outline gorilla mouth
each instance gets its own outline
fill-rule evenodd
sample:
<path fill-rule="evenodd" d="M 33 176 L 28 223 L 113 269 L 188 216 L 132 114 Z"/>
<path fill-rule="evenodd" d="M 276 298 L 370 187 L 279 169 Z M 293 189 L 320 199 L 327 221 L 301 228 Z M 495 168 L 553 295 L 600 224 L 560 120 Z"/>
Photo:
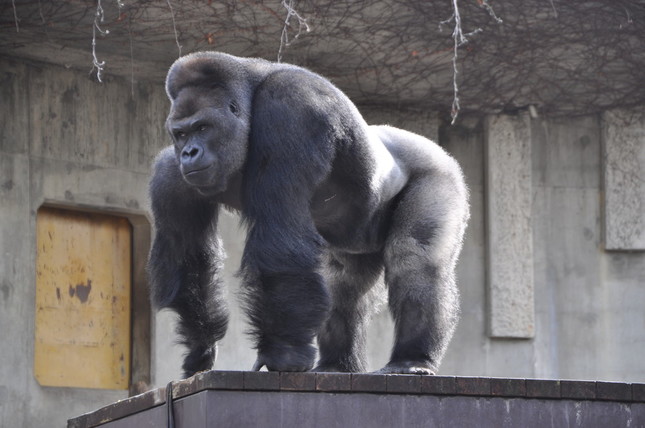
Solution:
<path fill-rule="evenodd" d="M 201 168 L 193 169 L 186 171 L 182 171 L 183 175 L 185 179 L 189 184 L 202 186 L 206 185 L 210 185 L 213 177 L 210 172 L 212 169 L 212 165 L 208 165 Z"/>
<path fill-rule="evenodd" d="M 202 168 L 192 169 L 188 171 L 185 171 L 184 174 L 185 176 L 189 176 L 195 174 L 197 174 L 206 170 L 210 168 L 213 165 L 209 165 Z"/>

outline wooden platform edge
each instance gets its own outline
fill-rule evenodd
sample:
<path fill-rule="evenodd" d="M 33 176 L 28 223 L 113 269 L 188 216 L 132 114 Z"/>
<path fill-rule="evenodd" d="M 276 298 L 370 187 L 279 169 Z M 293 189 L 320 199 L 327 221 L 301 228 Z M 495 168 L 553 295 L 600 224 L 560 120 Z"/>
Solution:
<path fill-rule="evenodd" d="M 594 381 L 506 378 L 365 374 L 294 372 L 252 372 L 215 370 L 196 374 L 190 378 L 172 383 L 173 399 L 178 399 L 207 390 L 266 391 L 354 393 L 433 395 L 491 397 L 537 399 L 562 399 L 645 403 L 645 383 L 630 383 Z M 164 404 L 166 400 L 166 387 L 162 387 L 114 403 L 68 420 L 68 428 L 84 428 L 98 426 Z"/>

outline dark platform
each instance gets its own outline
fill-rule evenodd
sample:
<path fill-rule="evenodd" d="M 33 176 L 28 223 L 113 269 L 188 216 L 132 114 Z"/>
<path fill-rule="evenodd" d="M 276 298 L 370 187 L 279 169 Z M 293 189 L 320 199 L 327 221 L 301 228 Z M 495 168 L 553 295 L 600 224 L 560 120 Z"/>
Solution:
<path fill-rule="evenodd" d="M 464 427 L 645 427 L 645 384 L 613 383 L 609 382 L 398 375 L 209 371 L 172 384 L 175 428 L 236 427 Z M 113 404 L 68 421 L 68 427 L 138 428 L 167 426 L 166 390 L 161 388 Z"/>

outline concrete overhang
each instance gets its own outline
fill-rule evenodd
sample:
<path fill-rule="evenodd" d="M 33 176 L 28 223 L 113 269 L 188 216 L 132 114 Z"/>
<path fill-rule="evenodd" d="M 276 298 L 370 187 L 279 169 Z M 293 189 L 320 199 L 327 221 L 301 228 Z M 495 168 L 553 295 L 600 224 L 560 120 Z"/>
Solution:
<path fill-rule="evenodd" d="M 180 55 L 199 50 L 218 50 L 241 56 L 256 56 L 303 65 L 328 77 L 360 105 L 388 105 L 401 108 L 438 110 L 449 115 L 454 97 L 453 68 L 455 18 L 453 4 L 450 0 L 308 1 L 194 1 L 97 0 L 93 2 L 74 0 L 16 0 L 0 4 L 0 53 L 86 70 L 94 79 L 93 50 L 98 62 L 104 62 L 103 78 L 117 75 L 131 79 L 163 82 L 168 66 Z M 461 28 L 468 41 L 457 49 L 457 81 L 462 112 L 512 112 L 532 105 L 543 114 L 584 114 L 614 107 L 645 104 L 645 3 L 637 0 L 602 0 L 583 2 L 528 0 L 489 3 L 483 0 L 458 2 Z"/>

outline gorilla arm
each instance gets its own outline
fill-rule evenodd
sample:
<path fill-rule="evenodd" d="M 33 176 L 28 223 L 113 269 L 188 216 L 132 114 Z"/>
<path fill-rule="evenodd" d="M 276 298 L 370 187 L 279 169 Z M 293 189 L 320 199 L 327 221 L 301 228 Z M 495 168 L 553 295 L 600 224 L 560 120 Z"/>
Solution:
<path fill-rule="evenodd" d="M 227 326 L 228 312 L 218 275 L 223 254 L 216 230 L 218 205 L 205 198 L 185 183 L 181 176 L 173 147 L 162 150 L 156 161 L 150 192 L 156 231 L 148 265 L 153 304 L 158 308 L 170 308 L 177 312 L 179 319 L 177 330 L 188 350 L 183 366 L 184 376 L 188 377 L 199 371 L 211 369 L 216 354 L 215 343 L 223 337 Z"/>

